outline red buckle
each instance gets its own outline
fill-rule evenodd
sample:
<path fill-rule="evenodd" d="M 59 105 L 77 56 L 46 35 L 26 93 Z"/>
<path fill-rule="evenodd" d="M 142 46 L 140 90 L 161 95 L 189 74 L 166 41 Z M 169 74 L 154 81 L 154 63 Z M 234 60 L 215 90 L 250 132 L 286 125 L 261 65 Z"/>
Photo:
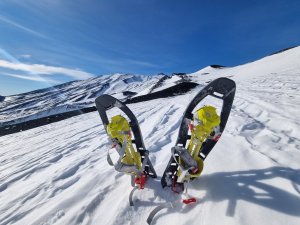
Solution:
<path fill-rule="evenodd" d="M 129 136 L 131 136 L 130 130 L 127 131 Z"/>
<path fill-rule="evenodd" d="M 144 187 L 143 187 L 145 184 L 147 174 L 143 173 L 142 173 L 140 178 L 138 177 L 135 178 L 135 184 L 139 184 L 140 185 L 140 189 L 144 189 Z"/>
<path fill-rule="evenodd" d="M 113 147 L 111 144 L 111 149 L 115 148 L 117 145 L 116 143 Z"/>
<path fill-rule="evenodd" d="M 189 198 L 191 199 L 187 199 L 183 200 L 184 205 L 185 204 L 188 204 L 194 202 L 196 202 L 196 199 L 194 198 Z"/>
<path fill-rule="evenodd" d="M 197 172 L 199 170 L 196 166 L 196 168 L 192 170 L 192 172 L 193 174 Z"/>
<path fill-rule="evenodd" d="M 193 130 L 194 126 L 190 123 L 189 124 L 190 130 Z"/>
<path fill-rule="evenodd" d="M 211 139 L 215 141 L 220 140 L 218 139 L 222 136 L 220 135 L 219 135 L 215 138 L 213 138 Z"/>
<path fill-rule="evenodd" d="M 175 190 L 174 189 L 175 185 L 177 184 L 181 186 L 182 186 L 182 193 L 184 191 L 184 187 L 183 183 L 176 182 L 176 176 L 174 176 L 171 189 L 172 191 L 178 194 L 181 194 Z"/>

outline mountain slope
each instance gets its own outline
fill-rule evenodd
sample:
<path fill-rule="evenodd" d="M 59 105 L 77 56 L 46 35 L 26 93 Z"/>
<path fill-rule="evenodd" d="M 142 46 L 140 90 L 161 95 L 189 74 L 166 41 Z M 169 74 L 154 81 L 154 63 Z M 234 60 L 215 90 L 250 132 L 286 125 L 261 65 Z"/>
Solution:
<path fill-rule="evenodd" d="M 242 65 L 234 67 L 228 67 L 214 68 L 210 66 L 203 69 L 195 73 L 189 74 L 191 79 L 202 83 L 206 82 L 210 79 L 215 79 L 219 77 L 229 77 L 236 81 L 241 81 L 247 79 L 253 78 L 274 73 L 276 73 L 288 70 L 296 70 L 300 69 L 300 63 L 299 65 L 300 57 L 300 46 L 278 53 L 268 56 L 256 61 Z"/>
<path fill-rule="evenodd" d="M 115 74 L 111 75 L 107 75 L 94 77 L 86 80 L 76 81 L 66 83 L 52 87 L 18 95 L 9 96 L 5 98 L 5 101 L 0 102 L 0 123 L 20 119 L 15 122 L 23 122 L 22 118 L 26 118 L 28 120 L 47 116 L 60 113 L 93 106 L 94 104 L 94 99 L 101 94 L 111 94 L 120 99 L 125 99 L 129 97 L 122 92 L 135 91 L 141 91 L 153 83 L 160 79 L 161 75 L 153 76 L 148 76 L 128 74 Z"/>
<path fill-rule="evenodd" d="M 174 86 L 182 82 L 192 82 L 204 85 L 214 79 L 221 77 L 227 77 L 237 81 L 289 70 L 295 70 L 300 69 L 300 47 L 294 47 L 294 48 L 277 53 L 247 64 L 235 67 L 222 67 L 214 65 L 205 68 L 195 73 L 189 74 L 174 74 L 170 77 L 163 74 L 159 74 L 154 76 L 149 76 L 126 74 L 119 74 L 100 76 L 81 81 L 70 82 L 53 87 L 54 88 L 43 89 L 23 94 L 6 97 L 4 101 L 0 102 L 0 126 L 8 125 L 66 112 L 84 108 L 94 106 L 94 99 L 101 94 L 110 94 L 119 99 L 124 100 L 132 96 L 140 96 L 161 91 Z M 8 124 L 7 121 L 13 121 Z"/>
<path fill-rule="evenodd" d="M 128 196 L 131 190 L 130 177 L 117 172 L 106 163 L 107 142 L 106 135 L 97 112 L 86 114 L 48 125 L 19 133 L 2 137 L 0 144 L 2 150 L 0 156 L 0 199 L 0 224 L 116 224 L 144 224 L 149 213 L 158 205 L 181 198 L 168 188 L 162 190 L 160 180 L 170 155 L 170 150 L 176 141 L 181 116 L 189 102 L 201 87 L 197 87 L 187 94 L 166 99 L 160 99 L 128 105 L 130 109 L 134 112 L 138 119 L 146 146 L 150 152 L 150 157 L 159 178 L 147 180 L 145 189 L 134 193 L 135 206 L 131 208 L 128 203 Z M 226 224 L 255 224 L 262 225 L 266 223 L 296 225 L 300 223 L 300 147 L 300 128 L 296 112 L 300 111 L 300 99 L 297 88 L 300 82 L 300 70 L 290 70 L 237 82 L 236 96 L 230 117 L 222 137 L 205 162 L 204 173 L 189 185 L 189 194 L 197 199 L 197 204 L 187 205 L 180 203 L 173 209 L 166 209 L 159 212 L 153 220 L 153 224 Z M 220 109 L 220 102 L 207 99 L 202 104 L 210 104 Z M 114 109 L 109 112 L 109 116 L 119 112 Z M 118 157 L 114 152 L 111 157 Z"/>

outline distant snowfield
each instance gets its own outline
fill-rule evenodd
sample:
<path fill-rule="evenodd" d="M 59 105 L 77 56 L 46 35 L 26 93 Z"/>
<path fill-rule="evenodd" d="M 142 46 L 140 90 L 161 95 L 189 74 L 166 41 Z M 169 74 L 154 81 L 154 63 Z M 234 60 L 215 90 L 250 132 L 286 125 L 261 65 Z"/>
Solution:
<path fill-rule="evenodd" d="M 160 179 L 170 157 L 170 150 L 176 141 L 181 117 L 188 103 L 200 89 L 196 88 L 187 94 L 166 99 L 160 99 L 128 105 L 138 119 L 146 146 L 150 152 L 150 157 L 158 175 L 157 179 L 148 179 L 144 190 L 136 191 L 134 195 L 134 207 L 129 206 L 128 197 L 131 190 L 130 177 L 115 171 L 106 161 L 106 153 L 108 146 L 106 135 L 97 112 L 86 114 L 23 132 L 1 137 L 0 148 L 0 224 L 34 224 L 116 224 L 145 224 L 149 214 L 157 205 L 186 197 L 175 194 L 168 188 L 162 189 Z M 188 205 L 180 203 L 173 209 L 164 209 L 155 216 L 152 224 L 193 224 L 197 225 L 218 224 L 275 224 L 296 225 L 300 224 L 300 125 L 299 119 L 300 105 L 299 87 L 300 81 L 300 69 L 291 68 L 284 71 L 273 72 L 263 76 L 237 81 L 237 93 L 224 134 L 206 160 L 204 170 L 201 176 L 190 184 L 189 195 L 197 199 L 197 203 Z M 220 107 L 220 102 L 210 101 L 211 98 L 202 103 Z M 118 110 L 111 110 L 108 115 L 114 115 Z"/>
<path fill-rule="evenodd" d="M 69 82 L 52 87 L 38 90 L 27 93 L 5 97 L 5 101 L 0 101 L 0 126 L 4 126 L 22 122 L 52 115 L 76 110 L 84 108 L 95 106 L 94 99 L 102 94 L 110 94 L 120 99 L 126 99 L 126 96 L 121 92 L 130 91 L 139 92 L 148 88 L 152 84 L 158 81 L 163 76 L 161 75 L 150 76 L 127 74 L 112 74 L 110 75 L 97 76 L 84 80 Z"/>
<path fill-rule="evenodd" d="M 243 81 L 243 80 L 265 75 L 282 72 L 288 70 L 300 70 L 300 47 L 295 47 L 295 48 L 276 54 L 268 56 L 256 61 L 242 65 L 234 67 L 225 67 L 221 69 L 215 69 L 211 67 L 207 67 L 197 72 L 190 74 L 192 78 L 193 77 L 197 78 L 201 77 L 201 80 L 205 81 L 208 77 L 212 79 L 215 79 L 219 77 L 229 77 L 236 81 Z"/>

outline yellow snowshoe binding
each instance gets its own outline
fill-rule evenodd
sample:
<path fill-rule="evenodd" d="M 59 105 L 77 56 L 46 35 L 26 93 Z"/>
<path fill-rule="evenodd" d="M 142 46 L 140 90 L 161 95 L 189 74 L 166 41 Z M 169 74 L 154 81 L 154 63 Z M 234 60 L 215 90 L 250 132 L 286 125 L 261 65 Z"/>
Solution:
<path fill-rule="evenodd" d="M 119 153 L 120 157 L 117 163 L 113 164 L 108 153 L 107 158 L 109 164 L 114 166 L 118 172 L 123 172 L 126 174 L 130 175 L 134 174 L 135 180 L 134 179 L 135 184 L 140 184 L 140 189 L 142 189 L 146 179 L 146 175 L 142 173 L 141 156 L 139 152 L 135 152 L 134 148 L 133 148 L 131 136 L 130 127 L 126 119 L 120 115 L 118 115 L 111 118 L 111 123 L 108 124 L 107 128 L 107 132 L 109 136 L 109 140 L 112 144 L 112 148 L 116 148 L 117 152 Z"/>
<path fill-rule="evenodd" d="M 135 151 L 132 145 L 130 127 L 126 119 L 120 115 L 118 115 L 111 118 L 111 122 L 107 127 L 107 131 L 110 136 L 111 139 L 117 139 L 121 144 L 123 146 L 125 140 L 123 139 L 126 139 L 127 145 L 125 151 L 126 156 L 122 159 L 122 163 L 124 163 L 130 165 L 136 165 L 139 170 L 141 170 L 141 157 L 139 152 L 135 152 Z"/>
<path fill-rule="evenodd" d="M 176 182 L 182 183 L 188 180 L 184 173 L 188 172 L 190 177 L 192 178 L 199 177 L 202 172 L 204 167 L 204 163 L 202 159 L 197 155 L 201 154 L 200 150 L 203 143 L 208 137 L 214 140 L 218 140 L 220 137 L 219 127 L 220 122 L 220 118 L 217 113 L 215 108 L 211 106 L 204 106 L 194 113 L 193 120 L 189 125 L 191 132 L 191 138 L 187 148 L 187 151 L 193 160 L 189 160 L 189 162 L 187 162 L 186 158 L 179 156 L 179 161 L 178 163 L 180 168 L 177 173 L 178 178 Z M 174 151 L 177 153 L 178 155 L 178 151 Z M 188 166 L 188 171 L 186 170 Z"/>

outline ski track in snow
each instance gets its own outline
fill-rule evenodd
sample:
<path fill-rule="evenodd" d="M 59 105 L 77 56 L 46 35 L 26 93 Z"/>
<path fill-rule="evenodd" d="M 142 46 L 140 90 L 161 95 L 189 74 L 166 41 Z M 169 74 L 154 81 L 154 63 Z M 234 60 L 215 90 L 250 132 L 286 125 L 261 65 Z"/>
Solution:
<path fill-rule="evenodd" d="M 145 224 L 149 213 L 158 205 L 186 197 L 175 194 L 169 188 L 161 189 L 160 179 L 170 157 L 170 150 L 176 140 L 182 114 L 190 101 L 199 90 L 198 88 L 185 95 L 128 105 L 138 119 L 146 147 L 150 152 L 150 158 L 158 175 L 157 179 L 147 179 L 145 190 L 137 190 L 134 195 L 134 207 L 129 206 L 128 197 L 131 190 L 130 177 L 115 171 L 106 161 L 106 153 L 109 146 L 106 135 L 97 112 L 86 114 L 23 132 L 1 137 L 0 168 L 0 225 L 13 224 L 131 224 Z M 206 160 L 203 174 L 189 185 L 189 195 L 197 199 L 197 204 L 184 205 L 180 203 L 173 209 L 169 208 L 161 211 L 154 217 L 152 224 L 267 224 L 300 224 L 300 132 L 297 112 L 300 112 L 300 100 L 298 92 L 300 81 L 300 72 L 294 70 L 259 77 L 238 82 L 235 101 L 223 136 Z M 211 102 L 206 98 L 202 104 L 209 104 L 220 108 L 220 102 Z M 114 109 L 109 111 L 109 117 L 121 111 Z"/>

